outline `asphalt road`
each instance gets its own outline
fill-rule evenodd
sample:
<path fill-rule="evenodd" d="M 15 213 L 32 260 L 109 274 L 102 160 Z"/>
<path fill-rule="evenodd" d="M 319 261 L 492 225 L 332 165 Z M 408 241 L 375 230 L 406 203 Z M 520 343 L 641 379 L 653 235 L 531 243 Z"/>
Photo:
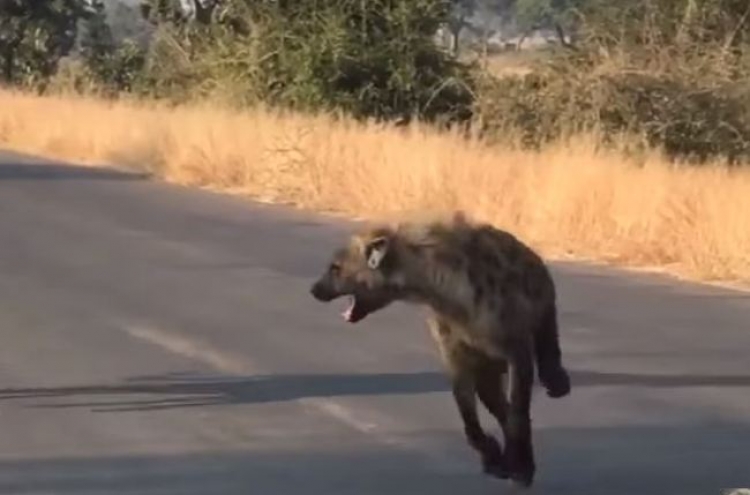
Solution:
<path fill-rule="evenodd" d="M 0 160 L 0 494 L 322 494 L 497 494 L 513 490 L 507 483 L 483 476 L 476 457 L 464 442 L 457 413 L 419 311 L 398 305 L 353 327 L 339 317 L 342 304 L 321 305 L 308 296 L 309 285 L 327 259 L 331 248 L 348 233 L 349 224 L 278 207 L 254 204 L 242 199 L 155 183 L 133 174 L 57 165 L 5 153 Z M 537 389 L 533 409 L 539 477 L 531 493 L 590 495 L 621 494 L 720 495 L 725 488 L 750 486 L 750 294 L 678 283 L 664 278 L 568 264 L 553 265 L 559 289 L 564 353 L 575 383 L 571 397 L 551 400 Z M 499 429 L 483 414 L 485 423 L 494 433 Z"/>

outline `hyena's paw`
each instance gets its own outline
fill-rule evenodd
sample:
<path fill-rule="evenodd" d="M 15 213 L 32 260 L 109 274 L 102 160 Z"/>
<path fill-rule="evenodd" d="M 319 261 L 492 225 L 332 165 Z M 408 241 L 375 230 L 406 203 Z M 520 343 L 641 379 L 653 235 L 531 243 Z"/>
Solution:
<path fill-rule="evenodd" d="M 501 447 L 497 440 L 492 435 L 487 435 L 483 449 L 482 456 L 482 464 L 484 473 L 501 479 L 507 479 L 509 475 L 506 465 L 504 455 Z"/>
<path fill-rule="evenodd" d="M 512 483 L 523 488 L 529 488 L 533 483 L 534 473 L 533 469 L 531 470 L 526 470 L 516 471 L 510 472 L 508 477 Z"/>
<path fill-rule="evenodd" d="M 508 477 L 513 484 L 523 488 L 528 488 L 532 485 L 536 469 L 533 459 L 529 456 L 525 457 L 513 456 L 509 456 L 507 463 L 508 463 Z"/>
<path fill-rule="evenodd" d="M 562 367 L 558 367 L 553 370 L 548 370 L 543 373 L 540 373 L 540 380 L 545 388 L 548 396 L 552 398 L 560 398 L 568 395 L 571 390 L 571 382 L 568 372 Z"/>

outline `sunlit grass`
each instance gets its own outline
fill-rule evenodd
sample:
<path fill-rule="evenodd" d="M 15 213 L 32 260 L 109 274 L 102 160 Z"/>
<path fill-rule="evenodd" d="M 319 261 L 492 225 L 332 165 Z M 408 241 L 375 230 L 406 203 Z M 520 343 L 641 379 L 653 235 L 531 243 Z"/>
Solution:
<path fill-rule="evenodd" d="M 750 281 L 750 170 L 731 171 L 719 164 L 695 168 L 669 166 L 656 151 L 640 159 L 638 164 L 617 151 L 602 151 L 594 138 L 583 137 L 549 146 L 536 154 L 505 145 L 489 146 L 475 140 L 418 126 L 399 128 L 334 119 L 330 117 L 286 114 L 262 110 L 239 112 L 204 106 L 169 108 L 150 102 L 108 102 L 82 97 L 40 97 L 0 91 L 0 144 L 4 147 L 78 161 L 121 164 L 152 170 L 164 180 L 245 194 L 251 197 L 368 218 L 421 210 L 444 211 L 458 209 L 512 231 L 549 256 L 572 255 L 636 266 L 660 266 L 671 272 L 699 279 L 727 279 Z"/>

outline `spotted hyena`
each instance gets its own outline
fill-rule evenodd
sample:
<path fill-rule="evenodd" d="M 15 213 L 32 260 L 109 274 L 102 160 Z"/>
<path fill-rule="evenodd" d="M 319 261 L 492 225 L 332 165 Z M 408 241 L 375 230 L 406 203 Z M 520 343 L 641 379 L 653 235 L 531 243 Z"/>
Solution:
<path fill-rule="evenodd" d="M 350 304 L 344 315 L 347 321 L 355 323 L 396 301 L 420 304 L 429 308 L 428 324 L 446 366 L 468 443 L 480 453 L 484 472 L 502 478 L 508 478 L 524 486 L 532 485 L 535 469 L 531 432 L 530 409 L 535 364 L 542 384 L 550 397 L 563 397 L 570 393 L 570 379 L 562 363 L 558 334 L 555 285 L 541 257 L 511 234 L 488 225 L 471 223 L 461 213 L 448 220 L 373 226 L 352 236 L 347 245 L 338 250 L 323 275 L 312 286 L 311 293 L 319 301 L 327 302 L 342 296 L 349 296 Z M 476 396 L 500 424 L 505 440 L 504 452 L 497 440 L 483 430 L 478 418 Z"/>

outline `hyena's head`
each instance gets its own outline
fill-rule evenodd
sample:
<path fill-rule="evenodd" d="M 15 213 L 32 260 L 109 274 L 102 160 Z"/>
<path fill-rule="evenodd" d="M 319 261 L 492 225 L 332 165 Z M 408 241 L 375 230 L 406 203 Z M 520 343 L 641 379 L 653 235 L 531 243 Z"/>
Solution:
<path fill-rule="evenodd" d="M 326 270 L 311 288 L 312 295 L 319 301 L 328 302 L 343 296 L 348 296 L 351 302 L 342 316 L 351 323 L 356 323 L 375 311 L 380 310 L 400 298 L 403 277 L 400 273 L 395 236 L 388 228 L 379 228 L 352 236 L 347 246 L 339 249 L 335 252 Z"/>

